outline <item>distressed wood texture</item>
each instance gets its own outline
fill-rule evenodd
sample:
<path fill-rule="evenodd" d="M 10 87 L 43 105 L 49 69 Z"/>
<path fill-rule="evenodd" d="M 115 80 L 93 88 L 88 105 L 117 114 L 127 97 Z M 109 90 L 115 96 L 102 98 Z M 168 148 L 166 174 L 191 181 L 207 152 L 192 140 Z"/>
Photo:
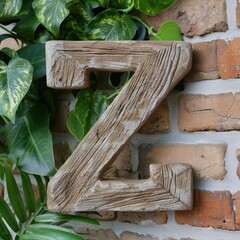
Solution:
<path fill-rule="evenodd" d="M 192 58 L 191 53 L 191 45 L 183 42 L 143 42 L 139 41 L 103 42 L 75 42 L 53 41 L 47 44 L 47 70 L 48 86 L 55 88 L 84 88 L 90 85 L 88 77 L 90 71 L 95 70 L 122 71 L 135 71 L 134 75 L 128 83 L 78 146 L 67 161 L 50 181 L 48 188 L 48 206 L 51 211 L 70 213 L 81 211 L 105 210 L 124 211 L 164 210 L 168 209 L 177 210 L 187 210 L 192 208 L 192 170 L 190 166 L 181 164 L 165 165 L 150 165 L 150 178 L 141 180 L 125 179 L 104 180 L 103 175 L 112 163 L 124 145 L 130 138 L 145 122 L 157 106 L 167 95 L 170 91 L 190 70 Z"/>

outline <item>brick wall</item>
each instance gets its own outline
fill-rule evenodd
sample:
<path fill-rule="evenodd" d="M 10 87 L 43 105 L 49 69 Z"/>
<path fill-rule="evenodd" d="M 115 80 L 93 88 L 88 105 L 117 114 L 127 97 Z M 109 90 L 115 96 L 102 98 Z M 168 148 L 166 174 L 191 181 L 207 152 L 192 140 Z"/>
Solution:
<path fill-rule="evenodd" d="M 171 19 L 178 22 L 184 35 L 184 40 L 193 44 L 193 70 L 183 79 L 184 90 L 173 90 L 146 123 L 124 148 L 113 164 L 113 171 L 108 173 L 106 177 L 119 177 L 128 178 L 132 176 L 146 179 L 149 175 L 148 165 L 152 163 L 188 163 L 192 165 L 194 173 L 194 205 L 192 211 L 182 212 L 110 212 L 102 212 L 102 217 L 98 217 L 102 225 L 96 229 L 90 227 L 76 226 L 76 230 L 90 240 L 96 239 L 123 240 L 227 240 L 239 239 L 240 233 L 240 116 L 240 2 L 236 0 L 177 0 L 176 4 L 154 17 L 144 17 L 145 21 L 157 29 L 162 22 Z M 55 144 L 54 149 L 57 162 L 61 156 L 68 157 L 71 149 L 75 149 L 76 143 L 70 136 L 65 124 L 68 111 L 71 106 L 72 98 L 69 92 L 61 91 L 56 94 L 57 117 L 52 124 L 52 128 Z M 4 193 L 0 185 L 0 195 Z"/>

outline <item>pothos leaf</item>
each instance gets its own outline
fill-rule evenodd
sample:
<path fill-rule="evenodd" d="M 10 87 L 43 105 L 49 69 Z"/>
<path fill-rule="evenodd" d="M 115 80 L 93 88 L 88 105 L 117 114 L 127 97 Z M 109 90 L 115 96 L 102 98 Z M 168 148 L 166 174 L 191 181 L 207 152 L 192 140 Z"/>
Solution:
<path fill-rule="evenodd" d="M 0 114 L 8 118 L 13 122 L 15 122 L 15 116 L 18 106 L 23 98 L 27 92 L 30 86 L 32 80 L 33 72 L 33 68 L 31 64 L 27 60 L 20 58 L 15 58 L 10 61 L 8 65 L 1 61 L 0 62 L 0 99 L 1 103 L 0 108 Z"/>
<path fill-rule="evenodd" d="M 68 16 L 69 12 L 65 5 L 72 0 L 50 0 L 52 1 L 46 0 L 34 0 L 32 4 L 33 8 L 34 11 L 39 21 L 56 37 L 58 37 L 59 33 L 59 28 L 64 19 Z"/>
<path fill-rule="evenodd" d="M 132 19 L 127 15 L 123 15 L 119 14 L 116 10 L 112 9 L 109 9 L 99 14 L 91 21 L 86 30 L 86 32 L 91 40 L 129 40 L 133 39 L 134 36 L 136 32 L 136 25 Z"/>
<path fill-rule="evenodd" d="M 133 4 L 133 0 L 110 0 L 109 5 L 111 7 L 119 9 L 124 9 L 128 8 Z"/>
<path fill-rule="evenodd" d="M 160 27 L 159 31 L 158 31 L 156 36 L 153 37 L 149 40 L 172 40 L 181 41 L 182 39 L 181 31 L 179 27 L 176 22 L 172 21 L 168 21 L 164 23 L 160 26 Z"/>
<path fill-rule="evenodd" d="M 38 103 L 31 106 L 28 112 L 24 116 L 17 118 L 15 124 L 7 123 L 6 128 L 7 142 L 9 150 L 9 157 L 12 161 L 16 163 L 17 167 L 22 170 L 29 173 L 41 175 L 48 175 L 54 168 L 53 148 L 52 143 L 52 137 L 49 128 L 49 113 L 46 107 L 42 104 Z"/>
<path fill-rule="evenodd" d="M 74 110 L 70 112 L 67 121 L 67 125 L 71 133 L 79 140 L 83 139 L 83 138 L 91 128 L 101 115 L 107 108 L 109 104 L 107 97 L 107 96 L 102 93 L 98 92 L 94 92 L 90 89 L 82 89 L 77 96 L 77 102 Z"/>
<path fill-rule="evenodd" d="M 103 7 L 104 7 L 108 4 L 109 0 L 97 0 L 99 4 Z"/>
<path fill-rule="evenodd" d="M 134 4 L 135 8 L 136 8 L 140 11 L 146 14 L 147 15 L 153 16 L 157 14 L 162 10 L 168 7 L 173 4 L 176 0 L 134 0 Z"/>
<path fill-rule="evenodd" d="M 1 0 L 0 3 L 0 10 L 1 8 L 0 15 L 0 21 L 8 20 L 8 18 L 12 17 L 16 15 L 17 15 L 20 10 L 22 6 L 22 0 Z"/>

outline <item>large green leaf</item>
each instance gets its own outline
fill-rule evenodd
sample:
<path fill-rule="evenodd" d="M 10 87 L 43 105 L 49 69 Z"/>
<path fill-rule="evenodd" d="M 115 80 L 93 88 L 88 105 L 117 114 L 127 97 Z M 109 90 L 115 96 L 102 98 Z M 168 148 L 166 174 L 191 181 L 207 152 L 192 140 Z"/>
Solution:
<path fill-rule="evenodd" d="M 102 93 L 98 92 L 94 92 L 90 89 L 85 89 L 80 91 L 77 97 L 77 102 L 74 110 L 70 112 L 67 121 L 67 125 L 71 133 L 79 140 L 83 139 L 83 138 L 91 128 L 101 115 L 107 108 L 109 104 L 107 97 L 107 96 Z"/>
<path fill-rule="evenodd" d="M 18 168 L 26 172 L 41 175 L 49 175 L 54 168 L 54 163 L 52 141 L 52 137 L 49 128 L 49 113 L 46 107 L 42 104 L 39 103 L 32 106 L 25 116 L 17 118 L 15 124 L 8 123 L 6 127 L 7 141 L 8 146 L 9 150 L 9 158 L 16 163 Z"/>
<path fill-rule="evenodd" d="M 56 37 L 58 37 L 59 33 L 59 28 L 64 19 L 68 16 L 69 12 L 65 5 L 72 0 L 50 0 L 52 1 L 46 0 L 34 0 L 32 5 L 35 13 L 39 21 Z"/>
<path fill-rule="evenodd" d="M 130 7 L 133 3 L 133 0 L 110 0 L 109 5 L 111 7 L 119 9 L 126 9 Z"/>
<path fill-rule="evenodd" d="M 109 0 L 97 0 L 99 4 L 103 7 L 104 7 L 108 4 Z"/>
<path fill-rule="evenodd" d="M 0 217 L 0 240 L 12 240 L 11 234 L 10 233 L 6 225 L 2 219 Z"/>
<path fill-rule="evenodd" d="M 139 10 L 147 15 L 153 16 L 157 14 L 162 10 L 168 7 L 173 4 L 176 0 L 134 0 L 134 6 Z"/>
<path fill-rule="evenodd" d="M 4 21 L 9 19 L 7 18 L 17 15 L 20 10 L 22 6 L 22 0 L 1 0 L 0 3 L 0 21 Z"/>
<path fill-rule="evenodd" d="M 31 44 L 24 47 L 19 50 L 18 50 L 17 54 L 18 52 L 19 57 L 26 59 L 31 63 L 34 69 L 33 75 L 33 79 L 36 80 L 41 78 L 45 76 L 46 74 L 46 67 L 45 48 L 45 44 L 38 43 L 40 44 Z"/>
<path fill-rule="evenodd" d="M 86 32 L 91 40 L 129 40 L 133 39 L 134 36 L 136 32 L 136 25 L 132 19 L 127 15 L 123 15 L 119 14 L 116 10 L 112 9 L 109 9 L 99 14 L 91 21 L 86 30 Z"/>
<path fill-rule="evenodd" d="M 182 39 L 181 31 L 179 27 L 176 22 L 172 21 L 168 21 L 168 22 L 163 23 L 160 28 L 158 32 L 156 33 L 158 34 L 149 40 L 172 40 L 181 41 Z"/>
<path fill-rule="evenodd" d="M 15 115 L 18 107 L 21 101 L 27 92 L 30 86 L 32 80 L 33 72 L 33 68 L 31 64 L 27 60 L 20 58 L 15 58 L 10 61 L 8 65 L 1 61 L 0 62 L 0 99 L 1 103 L 0 108 L 0 114 L 8 118 L 13 122 L 15 122 Z"/>

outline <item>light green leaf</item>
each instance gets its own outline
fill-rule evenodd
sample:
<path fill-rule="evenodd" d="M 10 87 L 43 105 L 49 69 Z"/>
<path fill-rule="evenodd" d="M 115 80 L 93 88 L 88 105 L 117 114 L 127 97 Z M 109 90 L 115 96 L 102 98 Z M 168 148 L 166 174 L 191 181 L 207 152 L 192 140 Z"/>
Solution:
<path fill-rule="evenodd" d="M 5 200 L 0 196 L 0 217 L 2 217 L 13 231 L 16 232 L 19 230 L 19 227 L 15 218 L 15 217 L 12 212 Z"/>
<path fill-rule="evenodd" d="M 45 48 L 45 44 L 37 43 L 39 44 L 31 44 L 26 46 L 22 48 L 17 52 L 20 57 L 28 60 L 32 65 L 34 69 L 33 75 L 33 79 L 36 80 L 41 78 L 45 76 L 46 74 L 46 67 Z"/>
<path fill-rule="evenodd" d="M 76 234 L 73 230 L 58 226 L 47 224 L 34 224 L 27 227 L 27 233 L 41 235 L 43 236 L 43 239 L 45 239 L 44 236 L 55 237 L 56 240 L 83 240 L 85 239 Z"/>
<path fill-rule="evenodd" d="M 19 239 L 20 240 L 43 240 L 43 236 L 44 237 L 44 240 L 56 240 L 56 238 L 54 237 L 50 237 L 47 235 L 44 236 L 41 234 L 26 234 L 22 235 Z"/>
<path fill-rule="evenodd" d="M 17 52 L 14 50 L 7 47 L 3 48 L 2 47 L 1 52 L 2 52 L 8 56 L 8 57 L 13 58 L 17 58 L 18 56 Z"/>
<path fill-rule="evenodd" d="M 181 41 L 182 39 L 181 31 L 179 27 L 176 22 L 172 21 L 168 21 L 168 22 L 163 23 L 160 27 L 159 31 L 158 31 L 156 36 L 153 37 L 149 40 L 172 40 Z"/>
<path fill-rule="evenodd" d="M 135 8 L 136 8 L 140 11 L 146 14 L 147 15 L 153 16 L 157 14 L 162 10 L 168 7 L 173 4 L 176 0 L 134 0 L 134 4 Z"/>
<path fill-rule="evenodd" d="M 18 168 L 26 172 L 34 174 L 43 175 L 48 175 L 54 168 L 53 148 L 52 143 L 52 137 L 49 128 L 49 113 L 46 107 L 42 104 L 38 103 L 38 104 L 33 105 L 27 113 L 27 114 L 21 117 L 17 118 L 15 124 L 8 123 L 6 127 L 7 142 L 9 150 L 9 157 L 12 161 L 16 163 Z"/>
<path fill-rule="evenodd" d="M 82 89 L 77 96 L 77 102 L 74 110 L 70 112 L 67 121 L 67 125 L 71 133 L 79 140 L 83 139 L 83 138 L 87 133 L 102 114 L 107 108 L 109 104 L 107 97 L 107 96 L 102 93 L 98 92 L 94 92 L 90 89 Z"/>
<path fill-rule="evenodd" d="M 136 32 L 136 25 L 132 19 L 127 15 L 123 15 L 119 14 L 116 10 L 112 9 L 109 9 L 99 14 L 91 21 L 86 30 L 86 32 L 91 40 L 132 40 Z"/>
<path fill-rule="evenodd" d="M 65 5 L 72 0 L 50 0 L 52 1 L 46 0 L 34 0 L 32 5 L 35 13 L 39 21 L 56 37 L 58 37 L 59 33 L 59 28 L 64 19 L 68 16 L 69 12 Z"/>
<path fill-rule="evenodd" d="M 6 175 L 6 182 L 9 199 L 14 210 L 19 220 L 23 223 L 26 219 L 26 210 L 25 210 L 23 201 L 17 184 L 15 179 L 9 166 L 7 166 L 5 167 Z"/>
<path fill-rule="evenodd" d="M 31 64 L 27 60 L 20 58 L 15 58 L 10 61 L 8 65 L 1 61 L 0 62 L 0 99 L 1 103 L 0 108 L 0 114 L 8 118 L 13 122 L 15 122 L 15 115 L 18 107 L 21 101 L 27 92 L 30 86 L 32 80 L 33 72 L 33 68 Z"/>
<path fill-rule="evenodd" d="M 71 221 L 78 222 L 83 222 L 89 224 L 99 225 L 99 222 L 93 219 L 88 218 L 84 217 L 71 215 L 67 215 L 55 213 L 45 213 L 47 214 L 43 214 L 36 217 L 35 218 L 34 220 L 37 222 L 42 223 L 48 223 L 65 222 Z"/>
<path fill-rule="evenodd" d="M 13 16 L 17 15 L 20 10 L 22 6 L 22 0 L 1 0 L 0 3 L 0 10 L 1 8 L 0 15 L 0 21 L 8 20 L 9 17 L 13 17 Z"/>
<path fill-rule="evenodd" d="M 103 7 L 104 7 L 108 4 L 109 0 L 97 0 L 99 4 Z"/>

